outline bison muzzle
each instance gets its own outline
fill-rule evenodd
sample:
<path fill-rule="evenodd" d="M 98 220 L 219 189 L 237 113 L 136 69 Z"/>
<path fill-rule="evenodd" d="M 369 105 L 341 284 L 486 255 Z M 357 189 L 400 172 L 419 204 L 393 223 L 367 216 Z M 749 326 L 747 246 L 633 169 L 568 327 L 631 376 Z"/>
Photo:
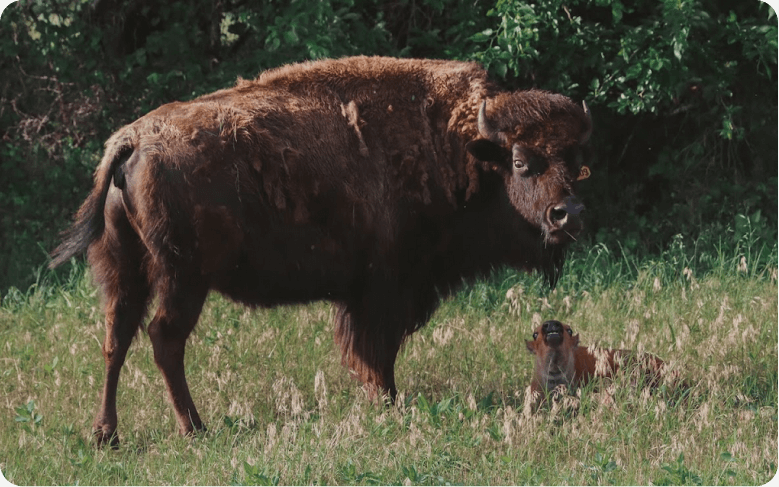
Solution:
<path fill-rule="evenodd" d="M 325 299 L 336 305 L 335 336 L 345 364 L 373 394 L 396 397 L 395 358 L 404 339 L 426 323 L 442 297 L 463 283 L 502 265 L 542 272 L 552 286 L 559 277 L 567 245 L 581 229 L 582 205 L 574 195 L 577 181 L 590 172 L 583 164 L 584 147 L 592 128 L 588 109 L 564 96 L 536 90 L 510 92 L 499 89 L 476 63 L 448 61 L 358 57 L 288 65 L 191 101 L 166 104 L 115 132 L 106 143 L 105 154 L 95 173 L 95 185 L 53 255 L 52 268 L 85 249 L 104 300 L 106 336 L 102 347 L 106 370 L 102 402 L 93 426 L 99 443 L 116 442 L 116 395 L 118 379 L 129 345 L 143 321 L 153 295 L 159 305 L 147 328 L 157 365 L 162 373 L 183 434 L 203 428 L 184 376 L 185 345 L 211 289 L 248 305 L 265 306 Z"/>

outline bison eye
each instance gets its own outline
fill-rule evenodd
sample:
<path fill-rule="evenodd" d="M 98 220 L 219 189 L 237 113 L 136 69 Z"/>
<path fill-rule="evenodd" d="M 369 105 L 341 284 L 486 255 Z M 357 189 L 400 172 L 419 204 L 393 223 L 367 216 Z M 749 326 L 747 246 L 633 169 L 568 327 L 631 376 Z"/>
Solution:
<path fill-rule="evenodd" d="M 533 334 L 533 340 L 537 339 L 538 335 L 537 331 L 536 333 L 535 331 Z"/>
<path fill-rule="evenodd" d="M 572 328 L 568 327 L 566 331 L 568 332 L 569 336 L 572 336 L 573 333 Z"/>
<path fill-rule="evenodd" d="M 514 159 L 513 164 L 517 173 L 521 175 L 525 175 L 528 171 L 528 166 L 526 162 L 524 160 L 520 159 Z"/>

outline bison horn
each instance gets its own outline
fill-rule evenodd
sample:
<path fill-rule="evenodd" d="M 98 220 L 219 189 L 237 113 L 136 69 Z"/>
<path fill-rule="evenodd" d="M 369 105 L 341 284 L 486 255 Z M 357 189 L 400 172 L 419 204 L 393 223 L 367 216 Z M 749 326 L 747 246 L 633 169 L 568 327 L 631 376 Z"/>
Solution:
<path fill-rule="evenodd" d="M 486 99 L 482 104 L 479 110 L 477 124 L 479 134 L 483 137 L 493 141 L 497 140 L 497 131 L 491 124 L 486 114 L 486 108 L 487 104 Z"/>
<path fill-rule="evenodd" d="M 582 144 L 586 143 L 589 139 L 592 133 L 593 126 L 592 125 L 592 117 L 591 112 L 588 106 L 585 101 L 582 101 L 583 110 L 587 120 L 587 128 L 580 138 L 580 143 Z"/>

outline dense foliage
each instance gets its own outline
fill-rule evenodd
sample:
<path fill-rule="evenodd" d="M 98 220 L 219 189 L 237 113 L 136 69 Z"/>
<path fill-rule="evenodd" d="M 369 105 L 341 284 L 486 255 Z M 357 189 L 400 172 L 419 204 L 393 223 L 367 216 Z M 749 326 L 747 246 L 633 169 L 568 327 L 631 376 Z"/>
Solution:
<path fill-rule="evenodd" d="M 704 234 L 732 249 L 745 239 L 760 240 L 767 248 L 759 256 L 775 255 L 777 228 L 777 20 L 770 7 L 755 0 L 736 3 L 724 0 L 557 0 L 477 2 L 434 0 L 384 2 L 377 0 L 268 1 L 198 0 L 177 3 L 148 0 L 54 0 L 33 2 L 22 0 L 6 8 L 0 21 L 0 286 L 27 286 L 88 190 L 102 142 L 113 130 L 165 102 L 186 99 L 233 84 L 237 76 L 250 77 L 267 68 L 299 60 L 360 54 L 467 59 L 479 60 L 510 88 L 540 87 L 589 101 L 595 120 L 593 176 L 583 190 L 588 209 L 589 242 L 618 242 L 624 253 L 660 253 L 681 238 L 693 241 Z"/>

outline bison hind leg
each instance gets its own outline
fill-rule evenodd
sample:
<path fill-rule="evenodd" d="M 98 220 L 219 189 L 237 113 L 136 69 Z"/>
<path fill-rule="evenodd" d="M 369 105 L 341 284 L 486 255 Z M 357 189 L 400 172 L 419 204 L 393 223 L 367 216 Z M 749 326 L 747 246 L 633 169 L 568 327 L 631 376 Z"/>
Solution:
<path fill-rule="evenodd" d="M 116 398 L 120 372 L 130 345 L 146 314 L 150 295 L 150 288 L 143 264 L 146 257 L 146 250 L 131 226 L 118 200 L 109 198 L 106 208 L 107 219 L 106 228 L 101 238 L 90 246 L 88 256 L 96 282 L 101 291 L 105 316 L 106 333 L 102 346 L 102 352 L 105 364 L 105 373 L 100 405 L 93 424 L 93 433 L 98 446 L 118 447 Z"/>

